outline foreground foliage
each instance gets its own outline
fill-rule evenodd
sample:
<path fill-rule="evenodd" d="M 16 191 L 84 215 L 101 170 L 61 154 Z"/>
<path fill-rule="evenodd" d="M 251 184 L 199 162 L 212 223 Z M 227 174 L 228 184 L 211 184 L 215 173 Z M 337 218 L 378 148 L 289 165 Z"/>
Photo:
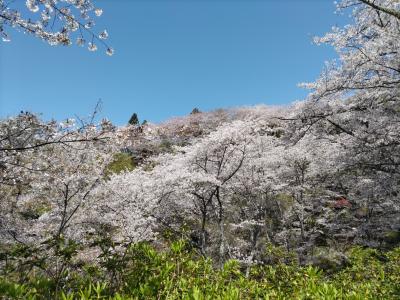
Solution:
<path fill-rule="evenodd" d="M 240 263 L 233 260 L 227 261 L 221 269 L 214 268 L 211 260 L 199 257 L 194 253 L 187 242 L 179 241 L 172 244 L 167 251 L 158 251 L 147 244 L 142 243 L 129 246 L 125 252 L 102 257 L 101 267 L 92 265 L 84 265 L 79 272 L 72 269 L 66 271 L 58 281 L 39 273 L 28 278 L 21 278 L 16 272 L 0 277 L 0 294 L 6 298 L 31 299 L 209 299 L 395 299 L 400 297 L 400 264 L 400 248 L 385 253 L 372 249 L 352 248 L 348 253 L 346 266 L 339 270 L 328 269 L 324 270 L 311 266 L 299 266 L 295 259 L 284 263 L 290 255 L 281 249 L 275 248 L 270 254 L 276 263 L 272 265 L 263 265 L 253 266 L 247 274 Z"/>

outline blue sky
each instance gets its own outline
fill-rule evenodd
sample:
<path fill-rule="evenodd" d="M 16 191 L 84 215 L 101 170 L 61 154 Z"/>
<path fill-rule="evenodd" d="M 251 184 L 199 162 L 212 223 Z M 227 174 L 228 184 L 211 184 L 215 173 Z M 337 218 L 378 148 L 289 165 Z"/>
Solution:
<path fill-rule="evenodd" d="M 332 0 L 242 0 L 221 1 L 215 0 L 142 0 L 94 0 L 95 4 L 104 10 L 103 16 L 97 21 L 97 30 L 106 28 L 110 35 L 109 43 L 115 48 L 115 56 L 106 56 L 103 50 L 93 53 L 76 46 L 66 47 L 52 47 L 33 37 L 11 30 L 12 43 L 0 43 L 0 117 L 10 116 L 24 110 L 41 113 L 45 119 L 55 118 L 59 120 L 76 115 L 83 116 L 90 114 L 99 98 L 103 103 L 102 114 L 118 125 L 125 124 L 133 112 L 138 113 L 139 118 L 159 122 L 174 116 L 186 115 L 195 107 L 205 111 L 216 108 L 258 104 L 287 104 L 304 98 L 308 92 L 297 87 L 297 83 L 314 80 L 320 72 L 325 61 L 335 57 L 334 50 L 326 46 L 316 46 L 311 43 L 312 37 L 328 31 L 334 25 L 342 25 L 350 21 L 345 17 L 334 14 L 335 7 Z"/>

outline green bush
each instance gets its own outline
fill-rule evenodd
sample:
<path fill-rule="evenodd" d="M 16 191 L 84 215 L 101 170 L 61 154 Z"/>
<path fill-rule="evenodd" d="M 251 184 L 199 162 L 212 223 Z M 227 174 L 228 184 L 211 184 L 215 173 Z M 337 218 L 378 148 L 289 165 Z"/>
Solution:
<path fill-rule="evenodd" d="M 230 260 L 220 269 L 214 268 L 211 260 L 197 256 L 184 241 L 178 241 L 171 244 L 168 250 L 158 251 L 148 244 L 142 243 L 128 246 L 124 251 L 108 254 L 107 259 L 100 258 L 100 266 L 87 266 L 75 271 L 70 270 L 62 285 L 55 283 L 54 279 L 41 275 L 32 276 L 23 282 L 14 281 L 12 276 L 0 276 L 0 294 L 6 299 L 183 299 L 189 300 L 224 299 L 371 299 L 399 299 L 400 295 L 400 248 L 385 253 L 372 249 L 353 248 L 348 254 L 348 265 L 342 269 L 329 274 L 313 266 L 299 266 L 295 261 L 287 262 L 276 260 L 275 264 L 253 266 L 247 276 L 238 261 Z M 112 257 L 114 264 L 106 263 Z"/>
<path fill-rule="evenodd" d="M 113 160 L 107 167 L 105 171 L 105 176 L 109 176 L 113 174 L 118 174 L 124 171 L 131 171 L 135 168 L 135 164 L 131 155 L 127 153 L 118 153 L 114 155 Z"/>

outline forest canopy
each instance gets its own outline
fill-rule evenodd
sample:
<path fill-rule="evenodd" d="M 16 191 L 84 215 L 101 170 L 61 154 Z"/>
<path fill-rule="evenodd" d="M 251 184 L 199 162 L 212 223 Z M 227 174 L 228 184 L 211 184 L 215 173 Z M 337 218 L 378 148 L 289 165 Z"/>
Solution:
<path fill-rule="evenodd" d="M 0 293 L 7 298 L 28 298 L 92 299 L 99 297 L 122 299 L 210 299 L 219 296 L 223 299 L 291 298 L 296 299 L 389 299 L 399 297 L 400 189 L 400 2 L 384 0 L 373 1 L 343 0 L 338 5 L 339 10 L 352 11 L 353 23 L 315 39 L 316 44 L 328 44 L 336 49 L 339 59 L 327 64 L 317 81 L 301 84 L 310 90 L 306 100 L 284 107 L 254 106 L 203 112 L 196 108 L 191 114 L 159 124 L 139 122 L 136 112 L 126 126 L 118 127 L 106 119 L 98 121 L 95 113 L 88 120 L 70 119 L 63 122 L 45 121 L 28 111 L 0 121 Z M 25 20 L 0 0 L 0 32 L 6 39 L 5 26 L 18 26 L 49 42 L 70 43 L 69 34 L 83 25 L 60 10 L 61 18 L 66 24 L 66 32 L 47 32 L 44 23 L 56 8 L 56 1 L 26 1 L 32 12 L 44 9 L 39 24 Z M 87 1 L 61 1 L 85 13 L 101 14 Z"/>

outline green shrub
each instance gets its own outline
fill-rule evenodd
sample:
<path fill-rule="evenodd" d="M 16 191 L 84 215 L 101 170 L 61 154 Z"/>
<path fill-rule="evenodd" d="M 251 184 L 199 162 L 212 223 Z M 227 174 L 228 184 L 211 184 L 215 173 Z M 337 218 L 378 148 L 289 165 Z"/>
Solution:
<path fill-rule="evenodd" d="M 118 174 L 124 171 L 131 171 L 135 168 L 135 164 L 131 155 L 127 153 L 118 153 L 114 155 L 113 160 L 107 167 L 105 171 L 105 176 L 109 176 L 113 174 Z"/>
<path fill-rule="evenodd" d="M 200 257 L 183 241 L 175 241 L 164 251 L 158 251 L 150 245 L 143 243 L 128 246 L 124 251 L 107 254 L 108 260 L 100 260 L 104 263 L 112 258 L 114 263 L 83 267 L 79 270 L 70 270 L 62 285 L 55 284 L 54 280 L 43 275 L 32 276 L 19 283 L 10 276 L 0 277 L 0 294 L 6 299 L 164 299 L 210 300 L 215 299 L 334 299 L 399 299 L 400 295 L 400 248 L 385 253 L 372 249 L 353 248 L 348 254 L 348 266 L 329 274 L 314 266 L 300 266 L 294 261 L 287 262 L 287 257 L 281 253 L 277 253 L 277 257 L 283 257 L 270 265 L 253 266 L 247 276 L 242 270 L 240 263 L 234 260 L 227 261 L 222 269 L 215 269 L 211 260 Z M 270 245 L 267 250 L 274 250 Z"/>

